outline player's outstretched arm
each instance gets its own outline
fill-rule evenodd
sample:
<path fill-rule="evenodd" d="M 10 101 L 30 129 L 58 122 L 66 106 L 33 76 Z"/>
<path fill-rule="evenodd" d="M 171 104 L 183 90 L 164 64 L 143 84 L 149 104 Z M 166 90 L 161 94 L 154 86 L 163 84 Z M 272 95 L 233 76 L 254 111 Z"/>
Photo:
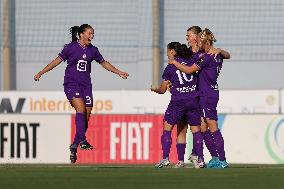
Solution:
<path fill-rule="evenodd" d="M 151 91 L 155 92 L 159 94 L 164 94 L 167 90 L 167 88 L 170 83 L 171 82 L 167 81 L 164 80 L 161 84 L 159 88 L 158 88 L 151 86 Z"/>
<path fill-rule="evenodd" d="M 62 62 L 62 59 L 58 57 L 51 62 L 44 68 L 38 73 L 34 76 L 34 80 L 37 81 L 39 81 L 40 77 L 47 72 L 51 70 L 57 66 Z"/>
<path fill-rule="evenodd" d="M 128 78 L 129 74 L 125 72 L 121 71 L 120 70 L 116 68 L 111 64 L 107 61 L 102 62 L 101 64 L 105 69 L 114 73 L 120 76 L 121 78 L 126 79 Z"/>
<path fill-rule="evenodd" d="M 194 73 L 200 69 L 196 66 L 196 64 L 191 65 L 193 66 L 188 66 L 184 65 L 173 59 L 171 60 L 170 61 L 169 59 L 168 64 L 172 64 L 176 66 L 177 68 L 178 69 L 183 72 L 187 74 L 191 74 Z"/>

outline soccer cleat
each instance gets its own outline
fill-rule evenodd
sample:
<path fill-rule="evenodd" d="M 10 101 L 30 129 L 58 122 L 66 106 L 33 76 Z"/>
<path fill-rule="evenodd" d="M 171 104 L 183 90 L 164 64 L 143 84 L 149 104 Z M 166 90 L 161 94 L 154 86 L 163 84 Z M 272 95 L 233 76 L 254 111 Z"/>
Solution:
<path fill-rule="evenodd" d="M 168 158 L 164 159 L 163 158 L 160 162 L 155 165 L 155 168 L 161 168 L 165 167 L 170 166 L 170 160 L 169 162 Z"/>
<path fill-rule="evenodd" d="M 228 168 L 229 166 L 229 165 L 226 161 L 226 160 L 222 161 L 219 161 L 218 166 L 215 168 Z"/>
<path fill-rule="evenodd" d="M 85 140 L 86 141 L 82 141 L 80 144 L 80 149 L 83 150 L 92 150 L 93 148 L 94 147 L 90 144 Z"/>
<path fill-rule="evenodd" d="M 69 149 L 70 149 L 71 154 L 70 155 L 70 159 L 71 163 L 76 163 L 77 157 L 77 149 L 76 145 L 71 145 Z"/>
<path fill-rule="evenodd" d="M 71 151 L 70 158 L 71 163 L 76 163 L 77 158 L 77 154 L 76 153 L 72 153 Z"/>
<path fill-rule="evenodd" d="M 206 165 L 203 159 L 199 159 L 198 162 L 198 168 L 206 168 Z"/>
<path fill-rule="evenodd" d="M 185 168 L 185 163 L 182 161 L 178 161 L 176 165 L 175 163 L 175 166 L 172 168 Z"/>
<path fill-rule="evenodd" d="M 208 162 L 207 167 L 209 168 L 213 168 L 218 167 L 219 163 L 219 158 L 217 157 L 212 157 L 212 159 Z"/>
<path fill-rule="evenodd" d="M 190 155 L 188 160 L 190 160 L 190 161 L 193 165 L 194 168 L 200 168 L 198 162 L 198 156 L 197 156 L 193 154 Z"/>

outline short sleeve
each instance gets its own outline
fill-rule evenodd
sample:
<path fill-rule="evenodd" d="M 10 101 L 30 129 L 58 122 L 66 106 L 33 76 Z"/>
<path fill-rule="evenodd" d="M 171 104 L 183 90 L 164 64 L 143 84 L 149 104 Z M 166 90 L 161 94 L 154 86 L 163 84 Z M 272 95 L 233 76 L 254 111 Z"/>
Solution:
<path fill-rule="evenodd" d="M 98 48 L 95 47 L 94 50 L 95 48 L 94 60 L 99 63 L 100 63 L 104 62 L 104 58 L 103 57 L 99 51 Z"/>
<path fill-rule="evenodd" d="M 65 45 L 61 52 L 58 54 L 59 58 L 63 61 L 66 61 L 69 57 L 70 56 L 69 49 L 68 45 Z"/>
<path fill-rule="evenodd" d="M 195 64 L 200 70 L 207 66 L 207 60 L 206 62 L 205 57 L 203 54 L 203 56 L 196 58 Z"/>
<path fill-rule="evenodd" d="M 217 59 L 218 62 L 223 62 L 224 58 L 225 57 L 221 54 L 218 54 L 216 58 L 214 59 Z"/>
<path fill-rule="evenodd" d="M 164 71 L 162 76 L 163 80 L 165 80 L 166 81 L 171 79 L 170 74 L 170 68 L 168 64 Z"/>

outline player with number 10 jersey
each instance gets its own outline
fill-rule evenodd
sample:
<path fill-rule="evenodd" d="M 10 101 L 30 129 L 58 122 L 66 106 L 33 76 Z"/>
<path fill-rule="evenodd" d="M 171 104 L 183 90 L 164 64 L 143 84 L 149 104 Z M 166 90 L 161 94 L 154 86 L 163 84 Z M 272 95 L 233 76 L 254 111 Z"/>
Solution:
<path fill-rule="evenodd" d="M 162 94 L 166 92 L 167 85 L 171 82 L 171 99 L 164 116 L 164 120 L 163 133 L 161 137 L 161 141 L 163 153 L 163 158 L 160 162 L 155 165 L 156 168 L 161 168 L 170 165 L 169 154 L 172 140 L 171 135 L 172 128 L 178 123 L 185 118 L 187 122 L 190 126 L 193 134 L 194 146 L 201 161 L 203 162 L 203 144 L 202 135 L 200 131 L 200 125 L 201 119 L 200 114 L 200 110 L 198 102 L 197 79 L 197 73 L 186 74 L 177 69 L 174 65 L 167 65 L 162 76 L 163 80 L 162 85 L 158 88 L 151 88 L 151 90 L 157 93 Z M 167 47 L 167 55 L 169 59 L 173 59 L 178 62 L 184 65 L 191 65 L 194 63 L 190 61 L 188 55 L 188 50 L 186 46 L 181 44 L 178 42 L 170 42 Z M 177 147 L 178 161 L 175 167 L 179 168 L 184 166 L 184 155 L 186 144 L 177 140 Z M 177 128 L 178 135 L 182 130 L 187 129 L 187 124 L 182 128 Z"/>

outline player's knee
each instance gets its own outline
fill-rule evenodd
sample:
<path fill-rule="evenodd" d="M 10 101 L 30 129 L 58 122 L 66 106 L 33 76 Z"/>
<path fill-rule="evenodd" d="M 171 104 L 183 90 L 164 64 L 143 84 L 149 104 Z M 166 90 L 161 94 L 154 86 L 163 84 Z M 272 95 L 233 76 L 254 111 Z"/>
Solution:
<path fill-rule="evenodd" d="M 186 137 L 184 136 L 178 136 L 176 141 L 178 142 L 176 143 L 183 143 L 181 144 L 186 143 Z"/>
<path fill-rule="evenodd" d="M 77 107 L 76 109 L 76 113 L 80 113 L 85 114 L 86 112 L 85 108 L 83 107 Z"/>
<path fill-rule="evenodd" d="M 164 121 L 164 124 L 163 129 L 167 131 L 171 131 L 173 126 L 170 124 L 166 122 L 168 121 Z"/>
<path fill-rule="evenodd" d="M 208 129 L 207 125 L 201 125 L 200 130 L 202 132 L 206 132 Z"/>
<path fill-rule="evenodd" d="M 191 126 L 190 128 L 192 133 L 196 133 L 200 131 L 200 126 Z"/>
<path fill-rule="evenodd" d="M 186 135 L 187 129 L 187 124 L 183 125 L 178 124 L 177 127 L 177 133 L 183 133 L 184 134 L 185 133 Z"/>
<path fill-rule="evenodd" d="M 216 132 L 218 129 L 217 125 L 211 125 L 213 126 L 209 126 L 209 129 L 211 133 Z"/>

